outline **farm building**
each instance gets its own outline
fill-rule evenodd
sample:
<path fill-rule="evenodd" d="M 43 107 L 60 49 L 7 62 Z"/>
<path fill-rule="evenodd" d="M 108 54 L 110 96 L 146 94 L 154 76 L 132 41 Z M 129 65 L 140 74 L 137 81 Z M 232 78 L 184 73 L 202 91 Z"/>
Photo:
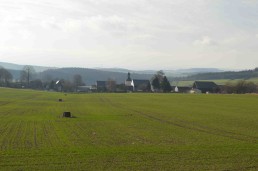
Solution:
<path fill-rule="evenodd" d="M 181 86 L 172 86 L 172 91 L 176 93 L 189 93 L 192 88 L 191 87 Z"/>
<path fill-rule="evenodd" d="M 219 92 L 219 88 L 218 85 L 213 82 L 209 81 L 211 82 L 207 81 L 195 81 L 193 84 L 193 89 L 195 89 L 199 90 L 203 93 L 215 93 Z"/>
<path fill-rule="evenodd" d="M 142 91 L 144 92 L 151 91 L 151 85 L 149 80 L 132 80 L 132 83 L 133 91 Z"/>
<path fill-rule="evenodd" d="M 97 81 L 96 83 L 97 91 L 102 92 L 107 90 L 106 87 L 106 81 Z"/>

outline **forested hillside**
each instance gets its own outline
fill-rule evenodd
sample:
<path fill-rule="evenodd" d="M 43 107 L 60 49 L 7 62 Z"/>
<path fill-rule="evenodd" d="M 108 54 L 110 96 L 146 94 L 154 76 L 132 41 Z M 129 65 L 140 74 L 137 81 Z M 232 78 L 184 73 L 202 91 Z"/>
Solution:
<path fill-rule="evenodd" d="M 21 70 L 23 69 L 25 65 L 22 65 L 10 63 L 4 62 L 0 62 L 0 67 L 6 68 L 6 69 L 10 70 L 14 70 L 14 72 L 17 70 Z M 50 69 L 55 69 L 55 67 L 51 67 L 39 66 L 33 65 L 33 67 L 36 72 L 40 72 Z"/>
<path fill-rule="evenodd" d="M 80 68 L 62 68 L 58 69 L 52 69 L 39 73 L 39 78 L 43 80 L 49 79 L 53 80 L 62 79 L 69 80 L 73 80 L 73 76 L 77 74 L 79 74 L 81 75 L 83 80 L 87 85 L 91 85 L 96 83 L 97 80 L 101 80 L 105 81 L 109 79 L 115 80 L 118 83 L 123 83 L 127 77 L 127 73 L 112 72 L 108 71 L 103 71 L 94 69 Z M 146 79 L 150 80 L 153 75 L 147 74 L 139 74 L 131 73 L 131 77 L 134 79 Z"/>
<path fill-rule="evenodd" d="M 237 71 L 239 72 L 231 71 L 227 72 L 211 73 L 201 73 L 185 77 L 177 78 L 174 79 L 177 80 L 210 80 L 227 79 L 248 79 L 258 77 L 258 68 L 257 68 L 253 70 Z"/>

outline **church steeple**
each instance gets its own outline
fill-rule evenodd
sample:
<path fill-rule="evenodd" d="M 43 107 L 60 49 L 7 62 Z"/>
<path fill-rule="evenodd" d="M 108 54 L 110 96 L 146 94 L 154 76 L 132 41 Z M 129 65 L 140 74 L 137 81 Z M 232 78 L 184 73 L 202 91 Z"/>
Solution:
<path fill-rule="evenodd" d="M 126 81 L 132 81 L 131 77 L 130 76 L 130 72 L 128 72 L 128 77 Z"/>

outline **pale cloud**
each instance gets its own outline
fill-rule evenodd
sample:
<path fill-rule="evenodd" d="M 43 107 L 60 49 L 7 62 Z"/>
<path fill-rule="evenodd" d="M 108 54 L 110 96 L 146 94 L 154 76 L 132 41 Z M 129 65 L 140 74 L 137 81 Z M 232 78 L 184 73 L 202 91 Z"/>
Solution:
<path fill-rule="evenodd" d="M 114 31 L 123 32 L 127 30 L 129 26 L 124 18 L 115 15 L 111 16 L 107 16 L 97 15 L 99 16 L 94 16 L 86 19 L 85 22 L 86 26 L 95 31 L 102 30 L 110 31 Z"/>
<path fill-rule="evenodd" d="M 200 39 L 196 40 L 195 40 L 193 44 L 197 46 L 206 46 L 217 45 L 217 43 L 208 36 L 205 36 Z"/>
<path fill-rule="evenodd" d="M 249 5 L 257 5 L 258 3 L 258 1 L 256 0 L 242 0 L 242 3 Z"/>

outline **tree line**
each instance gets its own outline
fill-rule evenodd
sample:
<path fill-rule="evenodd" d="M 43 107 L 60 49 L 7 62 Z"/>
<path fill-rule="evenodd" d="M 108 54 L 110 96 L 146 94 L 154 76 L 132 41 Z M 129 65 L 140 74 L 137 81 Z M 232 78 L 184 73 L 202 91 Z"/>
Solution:
<path fill-rule="evenodd" d="M 6 69 L 2 67 L 1 69 L 0 67 L 0 85 L 1 87 L 20 88 L 26 88 L 42 90 L 54 90 L 58 91 L 58 84 L 55 83 L 59 80 L 57 79 L 52 79 L 51 77 L 47 77 L 43 79 L 39 79 L 39 77 L 36 73 L 34 68 L 31 66 L 24 66 L 24 67 L 20 73 L 20 79 L 17 81 L 13 82 L 13 77 L 11 73 Z M 81 75 L 77 74 L 76 73 L 73 77 L 73 81 L 72 82 L 68 80 L 60 79 L 59 82 L 62 83 L 62 90 L 65 91 L 77 91 L 77 87 L 85 85 L 82 80 L 82 79 Z"/>
<path fill-rule="evenodd" d="M 224 93 L 233 94 L 231 93 L 238 94 L 255 93 L 258 93 L 258 85 L 257 85 L 254 83 L 250 81 L 241 80 L 235 83 L 231 82 L 227 82 L 221 89 L 221 92 Z"/>
<path fill-rule="evenodd" d="M 74 74 L 72 81 L 64 79 L 52 79 L 51 75 L 47 75 L 41 79 L 37 76 L 35 71 L 32 66 L 25 66 L 20 73 L 20 80 L 13 83 L 13 76 L 8 70 L 4 68 L 0 68 L 0 87 L 24 88 L 28 88 L 41 90 L 45 90 L 64 91 L 69 92 L 78 91 L 78 86 L 84 86 L 85 84 L 80 74 Z M 235 83 L 231 82 L 226 83 L 225 85 L 221 86 L 220 91 L 222 93 L 234 93 L 238 94 L 251 93 L 258 93 L 258 85 L 249 81 L 241 80 Z M 150 86 L 146 91 L 162 92 L 166 93 L 171 92 L 172 88 L 169 81 L 165 75 L 165 74 L 162 70 L 154 74 L 150 81 L 151 86 L 152 84 L 152 90 Z M 107 87 L 106 87 L 105 91 L 110 92 L 125 92 L 126 88 L 124 84 L 117 84 L 115 80 L 109 78 L 106 82 Z M 258 68 L 256 68 L 251 72 L 258 72 Z"/>

